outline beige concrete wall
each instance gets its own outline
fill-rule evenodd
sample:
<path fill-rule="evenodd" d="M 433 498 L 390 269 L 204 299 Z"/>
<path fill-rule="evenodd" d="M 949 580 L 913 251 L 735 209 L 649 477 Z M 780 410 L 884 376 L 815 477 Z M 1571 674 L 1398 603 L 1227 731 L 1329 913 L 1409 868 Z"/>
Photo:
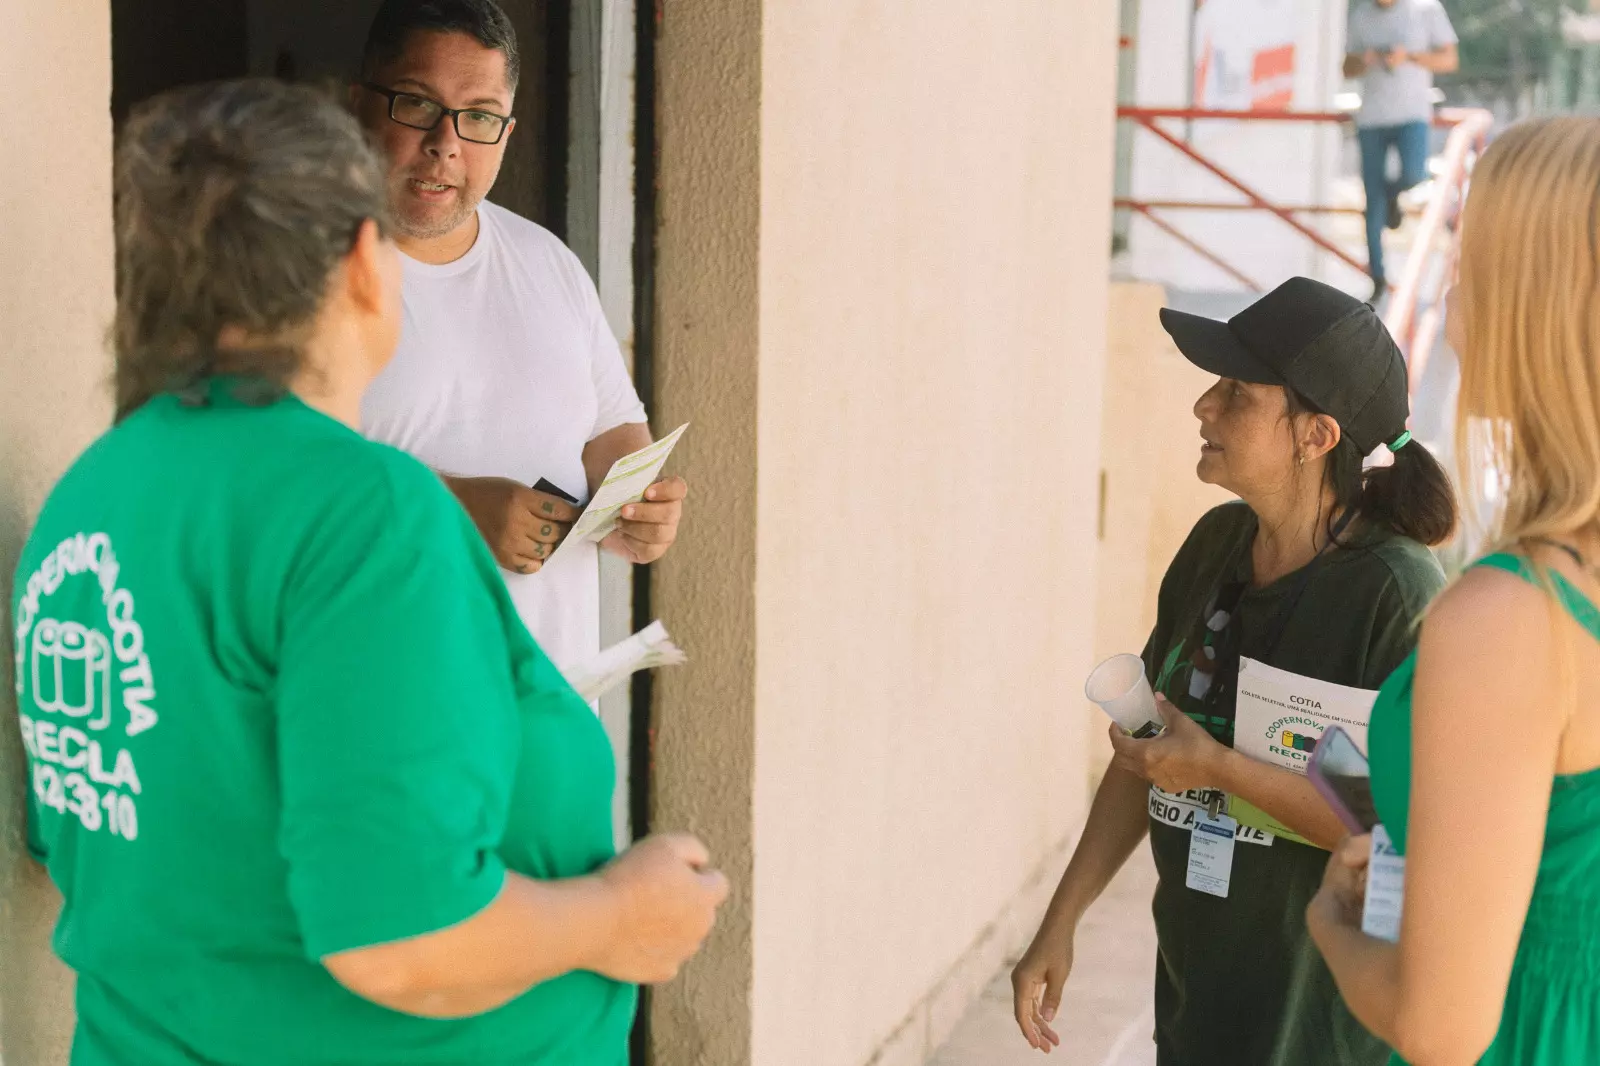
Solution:
<path fill-rule="evenodd" d="M 111 154 L 109 5 L 103 0 L 52 0 L 48 3 L 0 2 L 0 93 L 13 117 L 21 179 L 0 186 L 0 420 L 0 605 L 9 605 L 12 574 L 26 531 L 54 480 L 109 420 L 108 365 L 103 338 L 113 307 L 110 165 Z M 48 937 L 59 898 L 43 873 L 22 851 L 23 760 L 15 728 L 0 726 L 0 1044 L 7 1066 L 48 1066 L 65 1062 L 72 1023 L 69 975 L 49 951 Z M 9 656 L 0 654 L 0 722 L 15 722 Z M 21 129 L 15 117 L 49 113 L 53 121 Z"/>
<path fill-rule="evenodd" d="M 764 39 L 761 365 L 759 434 L 754 1058 L 761 1065 L 866 1062 L 1007 906 L 1082 813 L 1084 747 L 1078 693 L 1092 653 L 1094 518 L 1109 230 L 1115 5 L 1065 5 L 1047 0 L 983 5 L 960 0 L 768 4 Z"/>
<path fill-rule="evenodd" d="M 1162 285 L 1144 283 L 1116 283 L 1111 286 L 1108 350 L 1101 451 L 1106 487 L 1097 590 L 1096 659 L 1122 652 L 1141 652 L 1155 621 L 1160 583 L 1168 565 L 1197 519 L 1210 508 L 1231 498 L 1227 492 L 1199 482 L 1194 472 L 1199 456 L 1198 423 L 1193 414 L 1194 403 L 1216 380 L 1184 359 L 1161 326 L 1158 315 L 1166 297 Z M 1096 779 L 1111 755 L 1104 714 L 1090 706 L 1091 776 Z"/>
<path fill-rule="evenodd" d="M 659 688 L 656 823 L 702 829 L 742 883 L 727 923 L 681 984 L 661 992 L 654 1018 L 660 1064 L 859 1065 L 879 1054 L 918 1062 L 975 988 L 951 974 L 988 966 L 1023 892 L 1082 816 L 1086 767 L 1081 682 L 1093 655 L 1095 520 L 1109 238 L 1115 7 L 1034 0 L 999 6 L 947 0 L 756 4 L 755 0 L 706 0 L 665 9 L 659 38 L 661 167 L 657 416 L 663 426 L 694 418 L 680 468 L 697 487 L 681 545 L 657 573 L 656 605 L 695 659 Z"/>
<path fill-rule="evenodd" d="M 674 982 L 654 994 L 651 1016 L 655 1061 L 661 1066 L 732 1066 L 749 1063 L 750 1035 L 756 631 L 756 507 L 759 338 L 760 80 L 761 3 L 757 0 L 698 0 L 667 5 L 658 26 L 657 122 L 661 164 L 655 333 L 656 393 L 653 417 L 658 431 L 694 421 L 673 455 L 673 468 L 692 484 L 686 521 L 672 553 L 654 569 L 653 605 L 692 657 L 692 667 L 661 672 L 656 683 L 653 818 L 655 828 L 690 829 L 705 838 L 734 887 L 704 956 Z"/>

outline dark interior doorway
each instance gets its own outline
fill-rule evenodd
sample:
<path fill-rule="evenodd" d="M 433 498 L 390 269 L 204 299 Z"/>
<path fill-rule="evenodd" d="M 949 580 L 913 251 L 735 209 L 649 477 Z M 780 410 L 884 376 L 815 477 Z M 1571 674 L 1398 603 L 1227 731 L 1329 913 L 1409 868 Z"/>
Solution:
<path fill-rule="evenodd" d="M 156 93 L 185 84 L 252 75 L 316 84 L 341 94 L 355 72 L 366 31 L 379 0 L 112 0 L 113 120 L 119 127 L 133 105 Z M 521 53 L 521 82 L 515 105 L 518 127 L 507 143 L 505 162 L 490 199 L 565 237 L 567 226 L 567 169 L 569 145 L 570 0 L 500 0 L 516 25 Z"/>

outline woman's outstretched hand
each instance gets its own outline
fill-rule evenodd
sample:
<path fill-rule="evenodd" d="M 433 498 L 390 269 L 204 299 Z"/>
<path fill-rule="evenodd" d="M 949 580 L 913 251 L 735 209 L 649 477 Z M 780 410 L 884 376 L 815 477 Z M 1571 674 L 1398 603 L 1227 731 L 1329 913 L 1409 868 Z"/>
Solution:
<path fill-rule="evenodd" d="M 1113 722 L 1110 731 L 1116 765 L 1170 793 L 1181 793 L 1188 790 L 1216 787 L 1219 775 L 1219 763 L 1229 750 L 1163 696 L 1156 694 L 1156 704 L 1166 728 L 1158 737 L 1141 740 L 1133 739 Z"/>
<path fill-rule="evenodd" d="M 1032 1047 L 1047 1054 L 1060 1045 L 1060 1038 L 1051 1025 L 1058 1012 L 1064 986 L 1073 964 L 1073 941 L 1070 933 L 1064 938 L 1051 936 L 1047 930 L 1041 929 L 1026 953 L 1013 970 L 1012 977 L 1015 1018 L 1023 1035 Z"/>

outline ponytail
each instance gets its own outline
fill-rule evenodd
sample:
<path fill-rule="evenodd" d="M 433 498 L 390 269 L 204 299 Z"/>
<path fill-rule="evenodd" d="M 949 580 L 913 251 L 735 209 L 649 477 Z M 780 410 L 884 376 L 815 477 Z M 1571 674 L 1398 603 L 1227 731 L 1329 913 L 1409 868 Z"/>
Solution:
<path fill-rule="evenodd" d="M 1360 478 L 1361 486 L 1356 506 L 1358 515 L 1364 520 L 1388 527 L 1396 533 L 1431 547 L 1449 540 L 1457 528 L 1458 510 L 1454 492 L 1446 473 L 1432 453 L 1419 442 L 1410 441 L 1394 453 L 1392 465 L 1368 469 Z"/>
<path fill-rule="evenodd" d="M 1365 457 L 1348 437 L 1343 437 L 1327 458 L 1325 478 L 1336 499 L 1335 515 L 1352 508 L 1358 518 L 1430 547 L 1449 541 L 1458 524 L 1458 508 L 1453 488 L 1443 467 L 1420 442 L 1409 441 L 1393 453 L 1392 465 L 1363 470 Z M 1292 388 L 1286 390 L 1290 414 L 1324 413 Z"/>

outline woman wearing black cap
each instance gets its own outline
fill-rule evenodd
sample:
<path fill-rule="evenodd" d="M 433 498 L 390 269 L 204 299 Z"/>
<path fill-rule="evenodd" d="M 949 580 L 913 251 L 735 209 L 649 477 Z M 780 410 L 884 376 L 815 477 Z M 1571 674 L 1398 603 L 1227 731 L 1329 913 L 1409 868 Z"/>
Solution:
<path fill-rule="evenodd" d="M 1297 277 L 1224 324 L 1165 309 L 1161 321 L 1189 361 L 1221 378 L 1195 405 L 1202 441 L 1198 476 L 1241 497 L 1203 516 L 1169 567 L 1160 590 L 1157 623 L 1142 655 L 1168 729 L 1156 739 L 1134 740 L 1112 727 L 1116 756 L 1096 795 L 1087 825 L 1034 942 L 1013 973 L 1017 1022 L 1032 1045 L 1047 1052 L 1060 1043 L 1051 1027 L 1071 964 L 1076 923 L 1148 832 L 1159 877 L 1154 906 L 1159 945 L 1155 995 L 1156 1038 L 1160 1066 L 1378 1066 L 1389 1054 L 1348 1012 L 1306 932 L 1304 914 L 1343 827 L 1305 778 L 1233 751 L 1238 671 L 1242 659 L 1351 688 L 1373 690 L 1413 650 L 1416 621 L 1445 578 L 1427 548 L 1450 537 L 1457 513 L 1447 477 L 1426 449 L 1409 441 L 1407 371 L 1396 345 L 1371 308 L 1328 286 Z M 1242 824 L 1230 856 L 1208 856 L 1206 890 L 1189 887 L 1193 826 L 1232 815 Z M 1367 464 L 1369 452 L 1393 459 Z"/>

